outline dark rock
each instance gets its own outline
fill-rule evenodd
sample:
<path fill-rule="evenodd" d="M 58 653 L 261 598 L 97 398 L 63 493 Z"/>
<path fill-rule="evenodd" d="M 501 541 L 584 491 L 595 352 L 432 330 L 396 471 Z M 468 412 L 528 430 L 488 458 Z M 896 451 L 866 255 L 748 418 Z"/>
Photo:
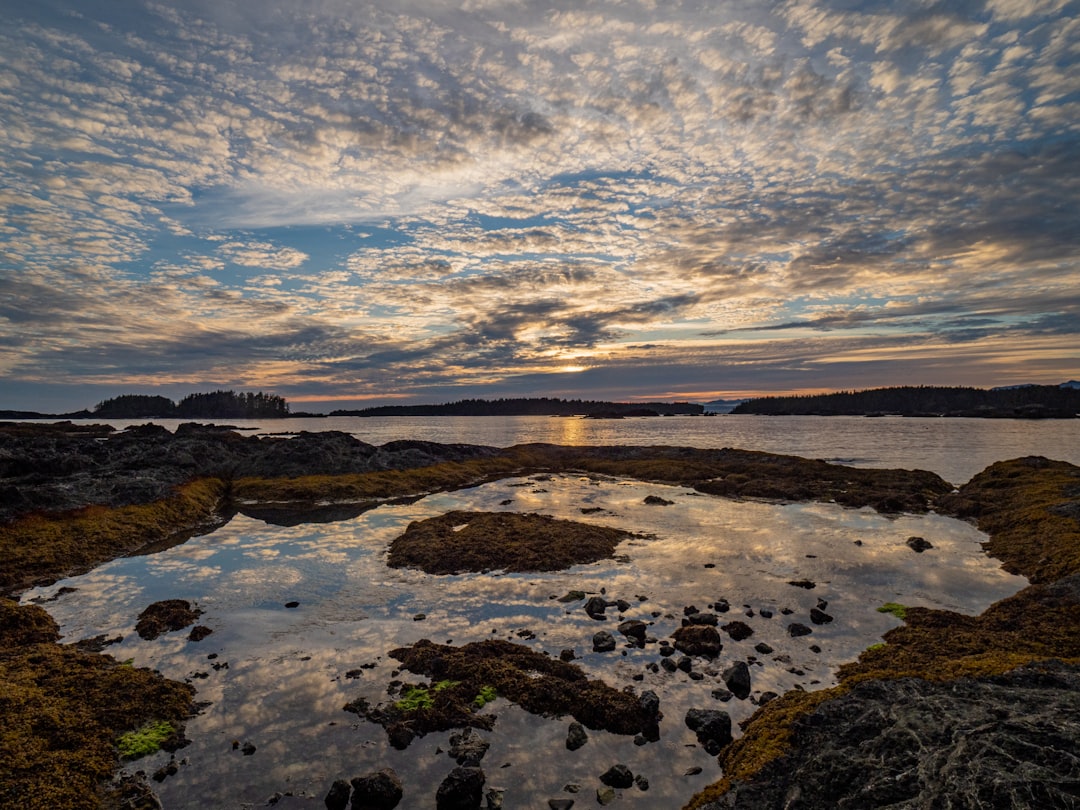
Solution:
<path fill-rule="evenodd" d="M 559 657 L 561 661 L 565 662 L 569 662 L 575 660 L 576 656 L 574 649 L 566 648 L 561 651 Z"/>
<path fill-rule="evenodd" d="M 907 539 L 906 544 L 913 550 L 918 553 L 920 553 L 933 548 L 933 544 L 921 537 L 913 536 Z"/>
<path fill-rule="evenodd" d="M 606 619 L 605 611 L 608 606 L 607 600 L 598 596 L 593 596 L 588 599 L 584 606 L 585 613 L 595 620 L 601 620 Z"/>
<path fill-rule="evenodd" d="M 489 788 L 485 794 L 487 810 L 501 810 L 504 806 L 504 798 L 505 790 L 497 788 Z"/>
<path fill-rule="evenodd" d="M 764 642 L 760 642 L 754 646 L 755 651 L 763 655 L 771 654 L 775 650 L 770 645 Z"/>
<path fill-rule="evenodd" d="M 727 712 L 721 710 L 707 709 L 690 709 L 685 716 L 685 723 L 690 730 L 696 733 L 700 743 L 705 744 L 709 741 L 713 741 L 721 747 L 731 742 L 732 738 L 732 726 L 730 717 Z"/>
<path fill-rule="evenodd" d="M 684 776 L 695 776 L 701 774 L 703 770 L 700 766 L 693 766 L 684 771 Z"/>
<path fill-rule="evenodd" d="M 801 580 L 791 581 L 787 584 L 797 587 L 807 589 L 812 589 L 816 587 L 816 583 L 806 579 Z"/>
<path fill-rule="evenodd" d="M 548 799 L 548 807 L 552 810 L 570 810 L 574 807 L 575 801 L 572 799 Z"/>
<path fill-rule="evenodd" d="M 693 667 L 693 662 L 691 658 L 687 656 L 682 656 L 676 663 L 676 667 L 684 672 L 689 673 Z"/>
<path fill-rule="evenodd" d="M 627 766 L 621 763 L 613 766 L 600 776 L 600 780 L 603 784 L 613 788 L 624 789 L 632 786 L 634 777 L 633 774 Z"/>
<path fill-rule="evenodd" d="M 333 784 L 324 801 L 327 810 L 344 810 L 348 807 L 350 791 L 350 784 L 343 780 L 337 780 Z"/>
<path fill-rule="evenodd" d="M 214 632 L 212 629 L 203 625 L 196 625 L 189 633 L 188 639 L 193 642 L 199 642 Z"/>
<path fill-rule="evenodd" d="M 626 612 L 632 607 L 630 603 L 623 599 L 615 600 L 614 604 L 619 612 Z"/>
<path fill-rule="evenodd" d="M 718 689 L 720 688 L 712 690 L 712 698 L 725 702 L 729 701 L 734 696 L 728 689 Z"/>
<path fill-rule="evenodd" d="M 697 612 L 685 617 L 690 624 L 717 626 L 719 621 L 717 616 L 713 613 Z"/>
<path fill-rule="evenodd" d="M 300 603 L 297 601 L 289 601 L 284 604 L 284 607 L 288 609 L 295 609 L 299 607 Z"/>
<path fill-rule="evenodd" d="M 576 590 L 572 590 L 557 600 L 562 603 L 566 603 L 583 600 L 586 596 L 585 592 Z"/>
<path fill-rule="evenodd" d="M 472 728 L 467 728 L 463 731 L 450 736 L 450 744 L 449 755 L 456 760 L 458 765 L 474 767 L 478 766 L 490 746 L 490 742 L 480 737 L 478 733 Z"/>
<path fill-rule="evenodd" d="M 764 609 L 759 610 L 759 615 L 763 618 L 767 619 L 772 618 L 774 614 L 771 610 Z"/>
<path fill-rule="evenodd" d="M 573 751 L 578 749 L 585 745 L 588 741 L 588 737 L 583 725 L 575 721 L 570 724 L 565 745 L 567 749 Z"/>
<path fill-rule="evenodd" d="M 618 625 L 619 632 L 631 639 L 640 646 L 644 646 L 647 630 L 647 624 L 638 620 L 629 620 L 623 622 Z"/>
<path fill-rule="evenodd" d="M 723 646 L 720 635 L 715 628 L 707 625 L 687 625 L 677 629 L 673 634 L 675 648 L 688 655 L 699 655 L 714 658 L 719 654 Z"/>
<path fill-rule="evenodd" d="M 792 637 L 804 636 L 812 633 L 812 629 L 803 624 L 795 622 L 788 625 L 788 629 L 789 635 Z"/>
<path fill-rule="evenodd" d="M 660 701 L 656 693 L 651 690 L 646 690 L 640 695 L 639 702 L 642 709 L 647 719 L 652 720 L 659 718 L 660 714 Z"/>
<path fill-rule="evenodd" d="M 166 632 L 180 630 L 193 624 L 202 613 L 197 607 L 193 607 L 188 601 L 179 599 L 172 599 L 152 603 L 139 615 L 135 630 L 143 640 L 152 640 Z"/>
<path fill-rule="evenodd" d="M 828 602 L 824 599 L 818 598 L 816 607 L 822 611 L 826 610 L 828 606 Z"/>
<path fill-rule="evenodd" d="M 722 629 L 727 632 L 732 639 L 736 641 L 741 641 L 753 635 L 753 629 L 744 622 L 736 620 L 722 626 Z"/>
<path fill-rule="evenodd" d="M 593 652 L 607 652 L 616 649 L 616 642 L 613 636 L 608 631 L 600 631 L 593 635 Z"/>
<path fill-rule="evenodd" d="M 476 767 L 457 767 L 448 775 L 440 785 L 436 794 L 436 804 L 437 810 L 477 810 L 480 806 L 483 793 L 483 788 L 486 778 L 482 770 Z"/>
<path fill-rule="evenodd" d="M 677 671 L 676 663 L 670 658 L 663 658 L 660 663 L 660 665 L 666 672 L 673 673 Z"/>
<path fill-rule="evenodd" d="M 738 698 L 742 700 L 749 696 L 751 689 L 751 679 L 748 664 L 743 661 L 738 661 L 724 671 L 722 677 L 727 688 Z"/>
<path fill-rule="evenodd" d="M 832 807 L 1076 808 L 1076 786 L 1080 781 L 1080 722 L 1080 667 L 1044 661 L 1002 675 L 935 683 L 915 677 L 859 683 L 843 696 L 823 703 L 806 721 L 794 724 L 790 752 L 764 766 L 749 782 L 738 783 L 722 801 L 723 806 L 759 810 L 793 805 L 792 796 L 802 796 L 798 806 Z"/>
<path fill-rule="evenodd" d="M 614 802 L 617 797 L 616 791 L 611 786 L 605 786 L 598 788 L 596 792 L 597 802 L 600 806 L 606 806 Z"/>
<path fill-rule="evenodd" d="M 776 692 L 770 691 L 765 691 L 758 697 L 758 705 L 763 706 L 780 696 Z"/>
<path fill-rule="evenodd" d="M 401 800 L 404 794 L 402 782 L 392 768 L 384 768 L 352 780 L 352 810 L 393 810 Z"/>
<path fill-rule="evenodd" d="M 817 608 L 812 608 L 810 612 L 810 616 L 812 623 L 820 625 L 829 623 L 833 621 L 833 617 L 832 616 Z"/>
<path fill-rule="evenodd" d="M 676 502 L 654 495 L 649 495 L 644 498 L 644 503 L 650 505 L 658 505 L 663 506 L 672 505 Z"/>
<path fill-rule="evenodd" d="M 730 605 L 726 599 L 722 599 L 713 604 L 713 608 L 716 612 L 721 613 L 727 613 L 730 609 Z"/>
<path fill-rule="evenodd" d="M 257 749 L 255 745 L 250 742 L 245 742 L 241 748 L 242 753 L 246 756 L 250 756 L 254 754 Z"/>
<path fill-rule="evenodd" d="M 640 791 L 647 791 L 650 785 L 648 779 L 639 773 L 634 779 L 635 785 Z"/>

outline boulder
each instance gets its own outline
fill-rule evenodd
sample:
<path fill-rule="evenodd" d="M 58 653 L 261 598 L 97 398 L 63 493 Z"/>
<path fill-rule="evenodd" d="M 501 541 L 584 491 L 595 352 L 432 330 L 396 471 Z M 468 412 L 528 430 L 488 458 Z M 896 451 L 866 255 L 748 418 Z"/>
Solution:
<path fill-rule="evenodd" d="M 355 778 L 351 781 L 353 791 L 351 806 L 352 810 L 391 810 L 399 804 L 403 795 L 402 784 L 395 771 L 391 768 L 385 768 L 376 772 L 370 773 L 364 776 Z"/>
<path fill-rule="evenodd" d="M 600 631 L 593 635 L 593 652 L 604 652 L 613 651 L 616 647 L 616 642 L 613 636 L 608 631 Z"/>
<path fill-rule="evenodd" d="M 619 632 L 629 638 L 639 647 L 644 646 L 647 632 L 647 626 L 644 622 L 637 620 L 630 620 L 622 622 L 618 626 Z"/>
<path fill-rule="evenodd" d="M 566 742 L 566 748 L 572 752 L 584 746 L 588 741 L 588 736 L 583 725 L 575 721 L 570 724 L 568 731 Z"/>
<path fill-rule="evenodd" d="M 333 784 L 330 790 L 326 796 L 324 802 L 328 810 L 346 810 L 349 802 L 349 797 L 351 788 L 349 783 L 343 780 L 337 780 Z"/>
<path fill-rule="evenodd" d="M 732 738 L 732 724 L 729 714 L 723 710 L 701 709 L 688 709 L 684 722 L 697 736 L 700 743 L 706 745 L 711 742 L 718 749 L 731 742 Z"/>
<path fill-rule="evenodd" d="M 600 776 L 600 780 L 603 784 L 613 788 L 623 789 L 631 787 L 633 784 L 634 775 L 626 765 L 620 763 L 613 766 Z"/>
<path fill-rule="evenodd" d="M 735 696 L 741 700 L 745 699 L 749 696 L 751 689 L 751 679 L 748 664 L 744 661 L 739 661 L 723 671 L 722 678 L 726 686 Z"/>
<path fill-rule="evenodd" d="M 484 739 L 472 728 L 467 728 L 462 732 L 451 735 L 449 754 L 459 765 L 477 767 L 490 746 L 490 742 Z"/>
<path fill-rule="evenodd" d="M 440 785 L 436 794 L 436 810 L 477 810 L 480 806 L 483 794 L 483 787 L 486 779 L 483 771 L 477 767 L 458 767 L 453 769 Z"/>

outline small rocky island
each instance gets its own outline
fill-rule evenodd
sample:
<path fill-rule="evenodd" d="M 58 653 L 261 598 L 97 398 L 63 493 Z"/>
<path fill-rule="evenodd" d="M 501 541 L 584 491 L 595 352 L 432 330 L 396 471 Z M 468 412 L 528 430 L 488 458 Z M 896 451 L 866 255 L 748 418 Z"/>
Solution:
<path fill-rule="evenodd" d="M 819 500 L 891 513 L 932 511 L 976 522 L 989 536 L 987 551 L 1032 584 L 976 616 L 893 605 L 904 623 L 840 670 L 836 687 L 764 697 L 734 740 L 719 714 L 686 716 L 704 747 L 716 753 L 724 778 L 694 797 L 688 808 L 925 804 L 1032 803 L 1041 807 L 1070 807 L 1080 771 L 1072 752 L 1080 748 L 1080 468 L 1039 457 L 995 463 L 957 490 L 931 472 L 863 469 L 743 450 L 527 445 L 505 448 L 396 441 L 377 447 L 338 432 L 262 438 L 193 423 L 172 432 L 150 425 L 122 431 L 71 425 L 0 425 L 0 589 L 9 596 L 156 543 L 176 542 L 241 513 L 271 515 L 284 525 L 372 508 L 381 503 L 518 476 L 570 472 L 678 485 L 703 494 L 788 501 Z M 182 747 L 185 718 L 195 709 L 195 688 L 117 661 L 94 646 L 58 644 L 57 626 L 41 607 L 0 598 L 0 682 L 4 683 L 5 732 L 0 737 L 0 804 L 25 807 L 153 807 L 150 784 L 138 778 L 114 778 L 122 759 L 162 747 Z M 458 646 L 425 641 L 387 651 L 409 673 L 430 683 L 401 682 L 386 705 L 355 704 L 351 710 L 385 727 L 391 741 L 426 732 L 419 719 L 440 727 L 484 727 L 483 705 L 498 694 L 533 712 L 576 717 L 567 745 L 579 745 L 587 727 L 648 737 L 658 706 L 588 678 L 569 662 L 496 639 Z M 453 538 L 478 549 L 478 559 L 454 567 L 575 564 L 544 540 L 555 533 L 591 535 L 589 554 L 609 555 L 624 534 L 614 528 L 507 513 L 453 513 L 409 527 L 419 546 L 402 558 L 404 565 L 428 566 L 423 549 Z M 743 621 L 717 619 L 730 606 L 717 603 L 711 611 L 691 611 L 665 649 L 703 656 L 751 630 Z M 148 633 L 185 631 L 198 616 L 198 607 L 162 604 L 146 616 Z M 484 774 L 469 761 L 472 743 L 462 738 L 462 762 L 445 793 L 478 797 Z M 614 769 L 603 781 L 612 792 L 634 783 L 634 775 Z M 536 540 L 517 556 L 497 557 L 517 537 Z M 731 691 L 745 689 L 744 674 L 733 667 L 722 674 Z M 625 621 L 618 629 L 631 645 L 645 628 Z M 392 796 L 401 789 L 388 774 L 369 776 Z M 345 782 L 328 785 L 336 804 L 351 786 Z M 601 598 L 584 607 L 601 613 L 611 603 Z M 820 605 L 815 622 L 831 619 Z M 500 539 L 484 550 L 484 537 Z"/>

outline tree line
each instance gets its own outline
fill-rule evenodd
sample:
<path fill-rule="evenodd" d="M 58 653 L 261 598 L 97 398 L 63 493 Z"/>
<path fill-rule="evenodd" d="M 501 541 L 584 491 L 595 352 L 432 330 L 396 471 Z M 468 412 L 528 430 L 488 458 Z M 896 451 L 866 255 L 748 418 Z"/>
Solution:
<path fill-rule="evenodd" d="M 359 416 L 364 417 L 387 416 L 566 416 L 599 414 L 612 415 L 643 415 L 698 414 L 704 410 L 702 405 L 684 402 L 668 403 L 624 403 L 540 397 L 536 398 L 502 398 L 493 400 L 475 399 L 466 399 L 448 403 L 429 405 L 401 405 L 379 406 L 356 410 L 334 410 L 330 416 Z"/>
<path fill-rule="evenodd" d="M 143 418 L 282 418 L 290 416 L 290 406 L 282 396 L 260 392 L 239 392 L 219 390 L 214 392 L 189 394 L 176 403 L 164 396 L 129 394 L 107 399 L 97 404 L 93 410 L 94 417 L 118 419 Z"/>
<path fill-rule="evenodd" d="M 963 387 L 905 386 L 814 395 L 771 396 L 752 399 L 736 407 L 732 414 L 786 415 L 871 415 L 952 416 L 1015 418 L 1073 418 L 1080 412 L 1080 390 L 1067 387 L 1034 385 L 1005 389 L 983 389 Z"/>

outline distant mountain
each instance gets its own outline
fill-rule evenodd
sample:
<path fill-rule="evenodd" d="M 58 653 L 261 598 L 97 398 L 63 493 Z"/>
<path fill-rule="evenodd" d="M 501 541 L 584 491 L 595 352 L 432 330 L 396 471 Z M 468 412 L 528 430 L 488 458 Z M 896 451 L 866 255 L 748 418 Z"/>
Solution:
<path fill-rule="evenodd" d="M 818 395 L 765 397 L 751 400 L 735 408 L 734 414 L 793 415 L 881 415 L 1010 418 L 1076 418 L 1080 412 L 1080 385 L 1067 384 L 1059 386 L 1024 385 L 993 389 L 983 389 L 959 387 L 901 387 L 841 392 Z"/>
<path fill-rule="evenodd" d="M 705 411 L 711 413 L 730 413 L 735 408 L 748 400 L 745 399 L 734 399 L 730 400 L 718 399 L 704 403 Z"/>
<path fill-rule="evenodd" d="M 1073 380 L 1060 384 L 1059 388 L 1066 389 L 1080 389 L 1080 381 Z"/>

